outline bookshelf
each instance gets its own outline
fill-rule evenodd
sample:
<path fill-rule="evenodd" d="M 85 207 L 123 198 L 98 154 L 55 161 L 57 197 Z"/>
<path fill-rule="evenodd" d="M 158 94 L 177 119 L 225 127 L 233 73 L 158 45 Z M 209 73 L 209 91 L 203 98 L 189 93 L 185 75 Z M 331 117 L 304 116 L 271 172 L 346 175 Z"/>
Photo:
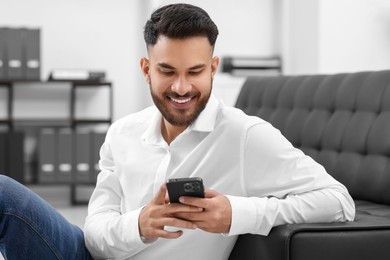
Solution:
<path fill-rule="evenodd" d="M 71 186 L 71 204 L 83 204 L 88 201 L 78 201 L 76 192 L 79 186 L 96 185 L 96 173 L 95 166 L 97 162 L 96 151 L 103 141 L 105 133 L 112 121 L 113 111 L 113 96 L 112 83 L 107 81 L 21 81 L 0 80 L 0 105 L 8 110 L 0 115 L 0 134 L 9 136 L 17 134 L 24 140 L 18 142 L 19 152 L 22 148 L 20 157 L 15 154 L 9 156 L 2 161 L 10 161 L 14 166 L 5 168 L 0 166 L 0 171 L 7 174 L 25 184 L 43 184 L 47 185 L 64 184 Z M 46 154 L 57 155 L 68 149 L 71 155 L 69 166 L 60 165 L 59 156 L 55 157 L 59 164 L 50 167 L 43 163 L 44 148 L 41 149 L 41 143 L 44 143 L 45 138 L 53 138 L 55 136 L 56 152 L 48 150 Z M 83 150 L 90 152 L 88 162 L 78 164 L 78 159 L 86 154 L 80 151 L 80 147 L 76 147 L 81 143 L 84 143 Z M 44 135 L 44 131 L 51 129 L 54 135 Z M 68 171 L 67 176 L 59 176 L 64 171 Z M 82 174 L 82 170 L 89 172 L 86 176 Z M 15 164 L 19 173 L 11 172 L 15 170 Z M 8 147 L 16 146 L 9 143 Z M 7 141 L 8 137 L 1 139 Z M 42 169 L 47 170 L 47 175 Z M 104 102 L 100 102 L 103 98 Z"/>

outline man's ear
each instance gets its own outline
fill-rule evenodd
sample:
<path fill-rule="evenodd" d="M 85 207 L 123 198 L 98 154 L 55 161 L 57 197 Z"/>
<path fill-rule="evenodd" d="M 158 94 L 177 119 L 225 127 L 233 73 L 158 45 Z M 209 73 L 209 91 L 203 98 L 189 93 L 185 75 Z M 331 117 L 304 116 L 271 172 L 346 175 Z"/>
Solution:
<path fill-rule="evenodd" d="M 214 56 L 212 59 L 211 69 L 212 75 L 213 78 L 214 76 L 217 71 L 219 65 L 219 61 L 220 61 L 218 56 Z"/>
<path fill-rule="evenodd" d="M 148 82 L 150 81 L 149 78 L 150 69 L 149 64 L 149 60 L 147 58 L 143 57 L 140 61 L 140 65 L 142 72 L 144 75 L 146 82 L 150 83 Z"/>

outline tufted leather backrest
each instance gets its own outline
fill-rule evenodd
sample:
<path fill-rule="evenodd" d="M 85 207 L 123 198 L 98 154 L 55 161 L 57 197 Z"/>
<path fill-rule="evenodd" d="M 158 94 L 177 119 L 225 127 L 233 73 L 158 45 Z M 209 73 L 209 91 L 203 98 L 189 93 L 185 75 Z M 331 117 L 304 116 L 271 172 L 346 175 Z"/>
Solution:
<path fill-rule="evenodd" d="M 249 77 L 246 81 L 237 100 L 236 106 L 248 114 L 258 116 L 270 122 L 284 134 L 294 146 L 299 148 L 318 162 L 322 164 L 332 176 L 344 184 L 355 199 L 366 200 L 390 205 L 390 71 L 379 71 L 328 75 L 292 76 L 264 77 Z"/>

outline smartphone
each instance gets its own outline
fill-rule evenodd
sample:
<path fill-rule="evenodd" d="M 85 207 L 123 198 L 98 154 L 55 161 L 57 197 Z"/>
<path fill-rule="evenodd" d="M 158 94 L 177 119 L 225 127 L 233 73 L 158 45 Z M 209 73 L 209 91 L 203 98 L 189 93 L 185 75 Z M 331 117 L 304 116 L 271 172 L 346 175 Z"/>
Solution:
<path fill-rule="evenodd" d="M 190 178 L 183 178 L 169 179 L 167 182 L 167 188 L 170 202 L 173 203 L 180 203 L 179 201 L 179 197 L 184 196 L 197 197 L 204 198 L 204 191 L 203 180 L 199 177 L 194 177 Z"/>

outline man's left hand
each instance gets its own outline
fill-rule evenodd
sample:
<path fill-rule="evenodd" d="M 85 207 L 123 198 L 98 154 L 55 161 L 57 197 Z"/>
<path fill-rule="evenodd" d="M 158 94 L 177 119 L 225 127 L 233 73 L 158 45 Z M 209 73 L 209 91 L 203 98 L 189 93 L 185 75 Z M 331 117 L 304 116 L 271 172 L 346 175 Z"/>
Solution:
<path fill-rule="evenodd" d="M 205 231 L 213 233 L 228 233 L 231 225 L 232 211 L 230 203 L 227 197 L 213 190 L 205 190 L 205 198 L 185 197 L 181 197 L 180 202 L 184 204 L 202 208 L 204 209 L 203 212 L 180 213 L 176 213 L 175 216 L 192 222 L 199 228 Z"/>

